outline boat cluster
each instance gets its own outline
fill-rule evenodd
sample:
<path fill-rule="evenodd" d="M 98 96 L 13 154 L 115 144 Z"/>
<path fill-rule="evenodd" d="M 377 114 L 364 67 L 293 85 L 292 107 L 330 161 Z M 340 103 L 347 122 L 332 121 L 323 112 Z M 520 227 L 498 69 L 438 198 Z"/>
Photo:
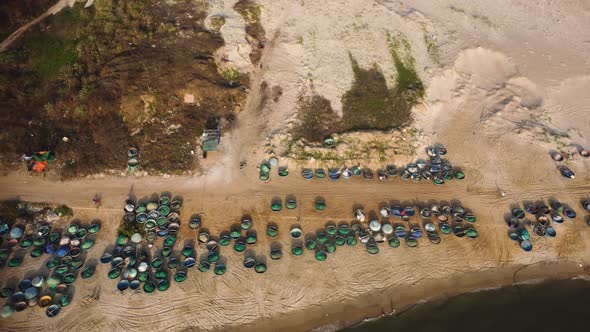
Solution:
<path fill-rule="evenodd" d="M 211 265 L 215 264 L 213 271 L 215 275 L 223 275 L 226 271 L 226 265 L 219 258 L 221 247 L 229 246 L 233 243 L 233 248 L 235 252 L 241 253 L 245 251 L 248 247 L 256 244 L 258 240 L 257 232 L 252 229 L 253 223 L 252 217 L 248 215 L 241 216 L 240 222 L 232 225 L 228 230 L 222 231 L 218 237 L 212 236 L 204 229 L 200 230 L 198 234 L 198 242 L 205 244 L 207 251 L 205 258 L 200 261 L 198 269 L 202 272 L 206 272 L 210 269 Z M 250 255 L 245 255 L 244 266 L 248 268 L 254 268 L 257 273 L 262 273 L 267 270 L 266 261 L 263 255 L 257 258 Z M 282 255 L 280 251 L 271 252 L 272 259 L 279 259 Z"/>
<path fill-rule="evenodd" d="M 285 198 L 285 206 L 288 210 L 292 210 L 297 208 L 297 201 L 294 196 L 290 195 Z M 316 197 L 314 201 L 314 206 L 317 211 L 324 211 L 327 207 L 325 199 L 321 197 Z M 271 210 L 275 212 L 281 211 L 283 206 L 282 201 L 280 197 L 274 197 L 271 202 Z"/>
<path fill-rule="evenodd" d="M 264 161 L 260 163 L 259 168 L 259 179 L 264 182 L 271 180 L 270 179 L 270 172 L 273 168 L 277 169 L 277 173 L 279 177 L 284 177 L 288 176 L 289 172 L 287 166 L 278 166 L 278 158 L 272 156 L 268 161 Z"/>
<path fill-rule="evenodd" d="M 367 218 L 364 210 L 360 209 L 355 210 L 354 215 L 358 223 L 355 228 L 362 243 L 368 243 L 372 240 L 379 242 L 389 241 L 390 246 L 397 247 L 400 239 L 404 239 L 408 246 L 413 247 L 418 246 L 418 241 L 425 233 L 430 242 L 437 244 L 441 242 L 439 232 L 445 235 L 452 233 L 459 237 L 465 237 L 474 238 L 478 237 L 478 232 L 474 226 L 477 218 L 460 204 L 433 204 L 419 206 L 411 205 L 404 206 L 395 204 L 391 205 L 382 205 L 379 210 L 379 217 Z M 400 220 L 392 222 L 390 218 Z"/>
<path fill-rule="evenodd" d="M 414 182 L 421 182 L 422 180 L 431 181 L 437 185 L 441 185 L 454 179 L 461 180 L 465 178 L 465 173 L 459 169 L 453 167 L 451 163 L 443 157 L 447 154 L 446 148 L 441 145 L 426 148 L 426 150 L 429 160 L 420 159 L 415 162 L 410 163 L 399 170 L 394 164 L 389 164 L 382 168 L 376 170 L 358 165 L 349 167 L 345 166 L 340 168 L 319 168 L 315 169 L 307 168 L 302 169 L 301 174 L 303 178 L 307 180 L 328 178 L 332 180 L 349 179 L 355 177 L 361 177 L 367 180 L 372 180 L 376 177 L 382 181 L 386 181 L 394 177 L 398 176 L 403 180 L 411 180 Z M 268 161 L 263 161 L 259 166 L 259 179 L 262 181 L 268 181 L 270 177 L 270 169 L 277 168 L 279 176 L 285 177 L 289 174 L 288 170 L 285 166 L 279 167 L 277 157 L 272 157 Z"/>
<path fill-rule="evenodd" d="M 363 209 L 355 209 L 354 214 L 355 221 L 348 223 L 344 222 L 339 224 L 329 223 L 323 228 L 313 233 L 306 234 L 304 243 L 293 242 L 291 253 L 297 257 L 304 253 L 304 248 L 315 253 L 315 258 L 320 261 L 326 260 L 329 253 L 335 252 L 337 247 L 345 245 L 354 246 L 359 242 L 364 245 L 368 253 L 376 255 L 379 251 L 378 243 L 387 242 L 390 247 L 396 248 L 400 246 L 402 240 L 410 247 L 418 247 L 418 238 L 427 237 L 432 244 L 438 244 L 442 241 L 439 232 L 445 235 L 452 233 L 459 237 L 478 238 L 478 232 L 473 225 L 476 221 L 476 217 L 459 204 L 444 205 L 433 204 L 427 207 L 407 206 L 403 207 L 399 205 L 387 206 L 382 206 L 379 211 L 380 217 L 368 218 Z M 295 240 L 300 239 L 303 235 L 301 228 L 295 224 L 290 231 L 290 236 Z M 269 226 L 266 231 L 269 236 L 276 236 L 278 230 Z M 398 222 L 392 222 L 389 218 L 398 218 Z"/>
<path fill-rule="evenodd" d="M 557 167 L 563 177 L 573 179 L 575 178 L 575 174 L 572 169 L 565 165 L 565 160 L 569 159 L 578 154 L 584 158 L 590 158 L 590 150 L 585 149 L 578 145 L 573 152 L 572 150 L 566 152 L 552 151 L 551 150 L 549 154 L 553 160 L 557 162 Z"/>
<path fill-rule="evenodd" d="M 137 243 L 141 242 L 144 236 L 148 243 L 152 242 L 158 237 L 164 237 L 170 233 L 176 234 L 179 230 L 180 212 L 183 202 L 180 197 L 171 198 L 170 194 L 164 194 L 160 197 L 154 197 L 150 200 L 143 200 L 137 204 L 133 199 L 127 199 L 124 208 L 124 214 L 123 219 L 124 223 L 122 229 L 127 233 L 131 233 L 124 235 L 130 237 L 131 241 Z"/>
<path fill-rule="evenodd" d="M 577 214 L 573 209 L 563 204 L 557 200 L 550 200 L 549 207 L 542 202 L 535 203 L 531 202 L 524 203 L 524 209 L 517 206 L 513 208 L 507 222 L 509 229 L 508 236 L 513 240 L 518 242 L 520 247 L 525 251 L 530 251 L 534 248 L 531 239 L 531 233 L 528 229 L 532 229 L 533 234 L 540 237 L 557 237 L 557 231 L 554 225 L 561 224 L 567 219 L 575 219 Z M 527 214 L 532 215 L 532 220 L 527 218 Z M 590 209 L 590 202 L 587 207 Z"/>
<path fill-rule="evenodd" d="M 23 253 L 28 253 L 31 258 L 38 258 L 45 254 L 51 255 L 56 254 L 60 257 L 68 255 L 71 251 L 79 255 L 82 250 L 87 250 L 93 246 L 95 239 L 94 235 L 100 228 L 100 224 L 94 223 L 87 228 L 81 226 L 77 223 L 73 223 L 68 226 L 64 235 L 58 230 L 52 230 L 51 223 L 45 223 L 28 232 L 25 231 L 26 227 L 20 224 L 17 224 L 10 227 L 6 224 L 0 225 L 0 234 L 3 243 L 5 237 L 8 237 L 7 245 L 0 249 L 0 267 L 6 265 L 11 268 L 20 266 L 23 261 L 24 257 Z"/>
<path fill-rule="evenodd" d="M 92 277 L 95 271 L 95 265 L 85 263 L 87 251 L 94 246 L 96 233 L 100 230 L 100 222 L 96 221 L 86 227 L 76 222 L 69 224 L 64 232 L 54 229 L 49 223 L 40 226 L 31 234 L 24 234 L 25 227 L 18 225 L 13 226 L 10 232 L 9 248 L 1 249 L 0 254 L 3 259 L 8 257 L 10 248 L 18 246 L 22 249 L 7 262 L 9 267 L 19 266 L 22 262 L 22 253 L 28 250 L 31 257 L 36 258 L 45 253 L 52 256 L 45 264 L 46 269 L 34 274 L 35 276 L 31 279 L 26 278 L 20 281 L 16 287 L 7 284 L 0 291 L 0 297 L 8 299 L 0 314 L 4 318 L 10 316 L 15 311 L 22 311 L 29 307 L 39 306 L 45 309 L 47 317 L 54 317 L 60 312 L 61 308 L 68 306 L 71 302 L 73 291 L 72 285 L 76 282 L 79 275 L 83 280 Z"/>
<path fill-rule="evenodd" d="M 180 226 L 180 210 L 182 206 L 182 201 L 179 197 L 172 199 L 170 195 L 164 194 L 136 204 L 133 199 L 129 199 L 125 202 L 123 219 L 115 245 L 114 249 L 103 254 L 100 260 L 102 264 L 110 264 L 111 268 L 107 275 L 109 279 L 119 279 L 117 289 L 121 291 L 128 289 L 137 290 L 143 285 L 143 290 L 147 293 L 151 293 L 156 289 L 163 291 L 167 290 L 170 285 L 169 271 L 174 271 L 173 279 L 178 282 L 184 281 L 187 277 L 186 270 L 195 265 L 194 249 L 186 246 L 181 252 L 183 259 L 173 254 Z M 162 245 L 158 252 L 158 256 L 150 260 L 148 251 L 160 237 L 162 241 Z"/>

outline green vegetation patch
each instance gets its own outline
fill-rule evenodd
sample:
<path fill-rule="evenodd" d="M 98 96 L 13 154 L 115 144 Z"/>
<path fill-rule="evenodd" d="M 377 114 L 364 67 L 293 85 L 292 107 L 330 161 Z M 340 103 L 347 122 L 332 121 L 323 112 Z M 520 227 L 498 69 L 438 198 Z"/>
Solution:
<path fill-rule="evenodd" d="M 19 213 L 19 209 L 18 209 L 20 201 L 16 200 L 11 200 L 7 201 L 0 201 L 0 218 L 6 221 L 13 220 L 22 215 L 22 213 Z"/>
<path fill-rule="evenodd" d="M 439 47 L 436 41 L 436 36 L 429 31 L 427 25 L 424 23 L 422 23 L 421 26 L 423 34 L 423 39 L 425 46 L 426 44 L 427 51 L 432 61 L 440 66 L 441 65 L 440 56 L 440 52 Z"/>
<path fill-rule="evenodd" d="M 0 201 L 0 220 L 9 221 L 13 221 L 18 218 L 20 218 L 29 222 L 33 222 L 36 217 L 41 213 L 44 213 L 52 209 L 52 205 L 48 203 L 40 202 L 31 202 L 16 200 L 9 200 L 5 201 Z M 52 211 L 60 217 L 69 217 L 73 216 L 73 209 L 64 204 L 55 207 Z"/>
<path fill-rule="evenodd" d="M 424 88 L 421 80 L 415 68 L 415 60 L 411 53 L 411 46 L 405 37 L 392 38 L 389 34 L 387 40 L 396 71 L 395 84 L 392 88 L 388 88 L 384 74 L 376 65 L 368 69 L 364 69 L 359 66 L 355 59 L 351 57 L 354 79 L 351 89 L 343 97 L 343 107 L 342 130 L 377 129 L 382 130 L 401 127 L 409 123 L 411 119 L 411 109 L 424 97 Z"/>
<path fill-rule="evenodd" d="M 0 64 L 8 64 L 17 62 L 22 56 L 15 50 L 7 50 L 1 53 L 0 54 Z"/>
<path fill-rule="evenodd" d="M 74 63 L 79 59 L 79 55 L 75 48 L 75 44 L 71 41 L 66 40 L 46 34 L 34 34 L 25 39 L 25 44 L 30 53 L 30 58 L 37 72 L 43 77 L 48 77 L 56 74 L 65 66 Z"/>
<path fill-rule="evenodd" d="M 54 212 L 61 217 L 68 217 L 73 216 L 73 209 L 67 206 L 68 205 L 60 205 L 54 209 Z"/>
<path fill-rule="evenodd" d="M 84 2 L 77 1 L 74 7 L 48 17 L 17 41 L 8 51 L 0 54 L 0 120 L 5 124 L 0 143 L 5 149 L 1 152 L 0 167 L 14 168 L 13 160 L 27 151 L 50 147 L 60 156 L 56 165 L 48 168 L 65 178 L 126 167 L 128 147 L 137 146 L 141 152 L 140 160 L 142 170 L 174 173 L 192 170 L 199 161 L 194 157 L 197 147 L 197 141 L 209 116 L 227 119 L 230 127 L 236 108 L 241 107 L 246 95 L 246 91 L 235 87 L 248 84 L 248 76 L 233 70 L 223 72 L 210 60 L 224 41 L 218 33 L 204 29 L 207 1 L 99 0 L 89 8 L 83 8 Z M 249 2 L 246 8 L 253 22 L 260 19 L 260 7 Z M 186 90 L 197 97 L 197 103 L 184 103 L 180 92 Z M 67 143 L 62 141 L 63 136 L 71 138 Z M 222 16 L 213 24 L 222 24 Z"/>
<path fill-rule="evenodd" d="M 424 86 L 415 68 L 415 60 L 411 52 L 411 46 L 405 36 L 401 35 L 395 38 L 388 34 L 388 44 L 393 61 L 397 72 L 395 89 L 396 97 L 403 99 L 413 106 L 418 103 L 420 99 L 424 97 Z"/>
<path fill-rule="evenodd" d="M 238 82 L 240 78 L 240 74 L 238 70 L 234 68 L 231 68 L 224 70 L 222 73 L 223 78 L 227 81 L 231 83 L 236 82 Z"/>
<path fill-rule="evenodd" d="M 369 69 L 361 68 L 356 60 L 350 55 L 354 77 L 351 89 L 345 93 L 342 99 L 343 107 L 342 119 L 333 110 L 329 101 L 320 96 L 316 95 L 308 99 L 301 99 L 297 122 L 294 128 L 294 136 L 312 142 L 321 142 L 327 137 L 334 133 L 358 130 L 386 130 L 406 126 L 411 120 L 411 110 L 424 96 L 424 86 L 415 68 L 415 60 L 411 52 L 411 46 L 403 34 L 395 38 L 388 34 L 387 41 L 396 72 L 394 87 L 388 88 L 386 78 L 380 68 L 375 64 Z M 303 153 L 300 158 L 306 158 L 310 157 L 309 153 Z M 330 155 L 321 159 L 332 159 Z"/>
<path fill-rule="evenodd" d="M 351 58 L 354 76 L 354 80 L 351 89 L 345 93 L 342 100 L 343 104 L 343 129 L 347 130 L 370 129 L 385 129 L 393 127 L 398 127 L 406 123 L 409 118 L 409 112 L 403 109 L 394 109 L 394 91 L 388 89 L 385 78 L 381 70 L 375 65 L 369 69 L 364 69 L 359 66 L 355 59 Z"/>
<path fill-rule="evenodd" d="M 262 7 L 251 0 L 240 0 L 233 8 L 244 17 L 248 23 L 259 23 L 261 18 L 262 11 Z"/>
<path fill-rule="evenodd" d="M 221 16 L 213 16 L 211 19 L 211 25 L 213 28 L 214 29 L 218 31 L 222 28 L 226 21 L 225 17 Z"/>
<path fill-rule="evenodd" d="M 143 236 L 145 236 L 145 228 L 143 225 L 136 222 L 125 222 L 123 221 L 120 225 L 118 232 L 119 235 L 124 235 L 131 239 L 132 234 L 138 233 L 142 235 Z"/>

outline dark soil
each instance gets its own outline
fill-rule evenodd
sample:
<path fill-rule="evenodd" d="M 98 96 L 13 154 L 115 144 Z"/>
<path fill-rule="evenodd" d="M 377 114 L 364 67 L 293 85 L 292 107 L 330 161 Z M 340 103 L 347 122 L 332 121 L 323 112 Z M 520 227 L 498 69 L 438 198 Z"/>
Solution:
<path fill-rule="evenodd" d="M 20 215 L 18 211 L 18 206 L 21 201 L 15 200 L 11 200 L 7 201 L 0 201 L 0 222 L 4 222 L 8 223 L 12 226 L 14 222 Z"/>
<path fill-rule="evenodd" d="M 250 61 L 255 65 L 259 63 L 265 42 L 265 32 L 260 21 L 262 7 L 251 0 L 240 0 L 235 4 L 234 8 L 244 19 L 246 23 L 246 29 L 247 39 L 252 48 L 252 52 L 250 54 Z"/>
<path fill-rule="evenodd" d="M 298 120 L 294 130 L 294 135 L 305 139 L 311 142 L 319 142 L 334 133 L 361 130 L 388 130 L 407 126 L 411 121 L 411 110 L 424 97 L 424 86 L 414 67 L 415 62 L 411 54 L 411 49 L 408 42 L 402 36 L 395 40 L 388 35 L 388 43 L 397 73 L 394 87 L 389 88 L 383 73 L 376 64 L 367 69 L 361 68 L 354 58 L 350 57 L 354 76 L 354 80 L 350 89 L 342 96 L 343 110 L 342 118 L 338 117 L 327 100 L 317 94 L 308 100 L 302 99 L 300 103 L 301 108 L 298 115 Z"/>
<path fill-rule="evenodd" d="M 5 0 L 0 2 L 0 39 L 4 39 L 19 27 L 27 23 L 33 19 L 39 16 L 43 13 L 55 3 L 55 1 L 41 0 Z"/>
<path fill-rule="evenodd" d="M 82 9 L 83 3 L 48 19 L 34 30 L 30 31 L 8 51 L 0 54 L 0 120 L 4 123 L 0 135 L 0 155 L 3 168 L 11 168 L 23 153 L 49 148 L 56 150 L 57 161 L 48 171 L 58 171 L 62 177 L 78 176 L 110 169 L 125 170 L 128 147 L 139 147 L 141 167 L 147 170 L 176 173 L 195 169 L 198 139 L 208 118 L 225 118 L 230 125 L 235 111 L 245 99 L 245 89 L 239 84 L 228 84 L 218 72 L 212 55 L 224 43 L 218 32 L 206 30 L 203 25 L 204 9 L 190 1 L 169 4 L 152 0 L 127 1 L 119 0 L 100 0 L 89 9 Z M 183 104 L 183 91 L 188 89 L 195 95 L 195 104 Z M 62 141 L 63 136 L 70 138 L 67 143 Z"/>
<path fill-rule="evenodd" d="M 338 130 L 340 123 L 340 119 L 337 113 L 332 109 L 330 101 L 323 97 L 318 95 L 314 95 L 311 97 L 301 101 L 301 107 L 298 113 L 298 120 L 297 125 L 295 128 L 295 136 L 303 137 L 309 141 L 314 142 L 321 142 L 330 135 Z"/>

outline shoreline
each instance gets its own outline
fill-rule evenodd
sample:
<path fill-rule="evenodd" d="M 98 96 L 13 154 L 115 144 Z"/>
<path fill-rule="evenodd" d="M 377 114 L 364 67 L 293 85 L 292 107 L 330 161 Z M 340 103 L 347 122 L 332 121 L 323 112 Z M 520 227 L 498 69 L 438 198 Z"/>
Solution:
<path fill-rule="evenodd" d="M 578 276 L 559 278 L 533 279 L 505 285 L 476 289 L 468 292 L 460 293 L 445 297 L 437 298 L 430 300 L 423 300 L 407 307 L 407 308 L 396 313 L 383 314 L 379 316 L 371 317 L 366 318 L 354 325 L 345 328 L 345 329 L 361 327 L 384 318 L 397 317 L 422 305 L 439 301 L 444 302 L 451 300 L 460 296 L 482 292 L 488 292 L 499 291 L 506 288 L 522 286 L 537 285 L 553 281 L 580 280 L 590 282 L 590 275 L 580 275 Z"/>
<path fill-rule="evenodd" d="M 512 286 L 536 284 L 554 280 L 579 279 L 590 279 L 590 267 L 580 261 L 562 260 L 551 261 L 535 263 L 528 265 L 516 265 L 482 271 L 463 272 L 445 279 L 428 279 L 412 285 L 391 285 L 385 291 L 369 292 L 352 301 L 339 304 L 332 303 L 320 306 L 324 311 L 316 307 L 312 307 L 278 317 L 263 318 L 251 326 L 244 326 L 237 329 L 245 331 L 268 331 L 282 329 L 297 331 L 331 332 L 360 326 L 383 318 L 400 315 L 423 304 L 438 301 L 446 301 L 455 297 L 466 294 L 499 289 Z M 339 306 L 344 307 L 342 311 L 337 310 Z M 581 269 L 580 264 L 585 265 Z M 586 263 L 590 264 L 588 259 Z"/>

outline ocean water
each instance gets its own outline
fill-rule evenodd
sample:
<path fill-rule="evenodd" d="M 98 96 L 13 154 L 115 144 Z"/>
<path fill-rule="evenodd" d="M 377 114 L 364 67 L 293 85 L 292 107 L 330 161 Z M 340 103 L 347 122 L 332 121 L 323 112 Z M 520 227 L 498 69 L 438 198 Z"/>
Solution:
<path fill-rule="evenodd" d="M 487 290 L 461 295 L 447 300 L 421 304 L 396 316 L 383 318 L 344 330 L 350 332 L 400 331 L 413 332 L 456 332 L 463 331 L 492 332 L 532 331 L 537 332 L 590 331 L 590 281 L 577 279 L 558 281 L 551 281 L 535 284 L 515 285 L 494 290 Z"/>

